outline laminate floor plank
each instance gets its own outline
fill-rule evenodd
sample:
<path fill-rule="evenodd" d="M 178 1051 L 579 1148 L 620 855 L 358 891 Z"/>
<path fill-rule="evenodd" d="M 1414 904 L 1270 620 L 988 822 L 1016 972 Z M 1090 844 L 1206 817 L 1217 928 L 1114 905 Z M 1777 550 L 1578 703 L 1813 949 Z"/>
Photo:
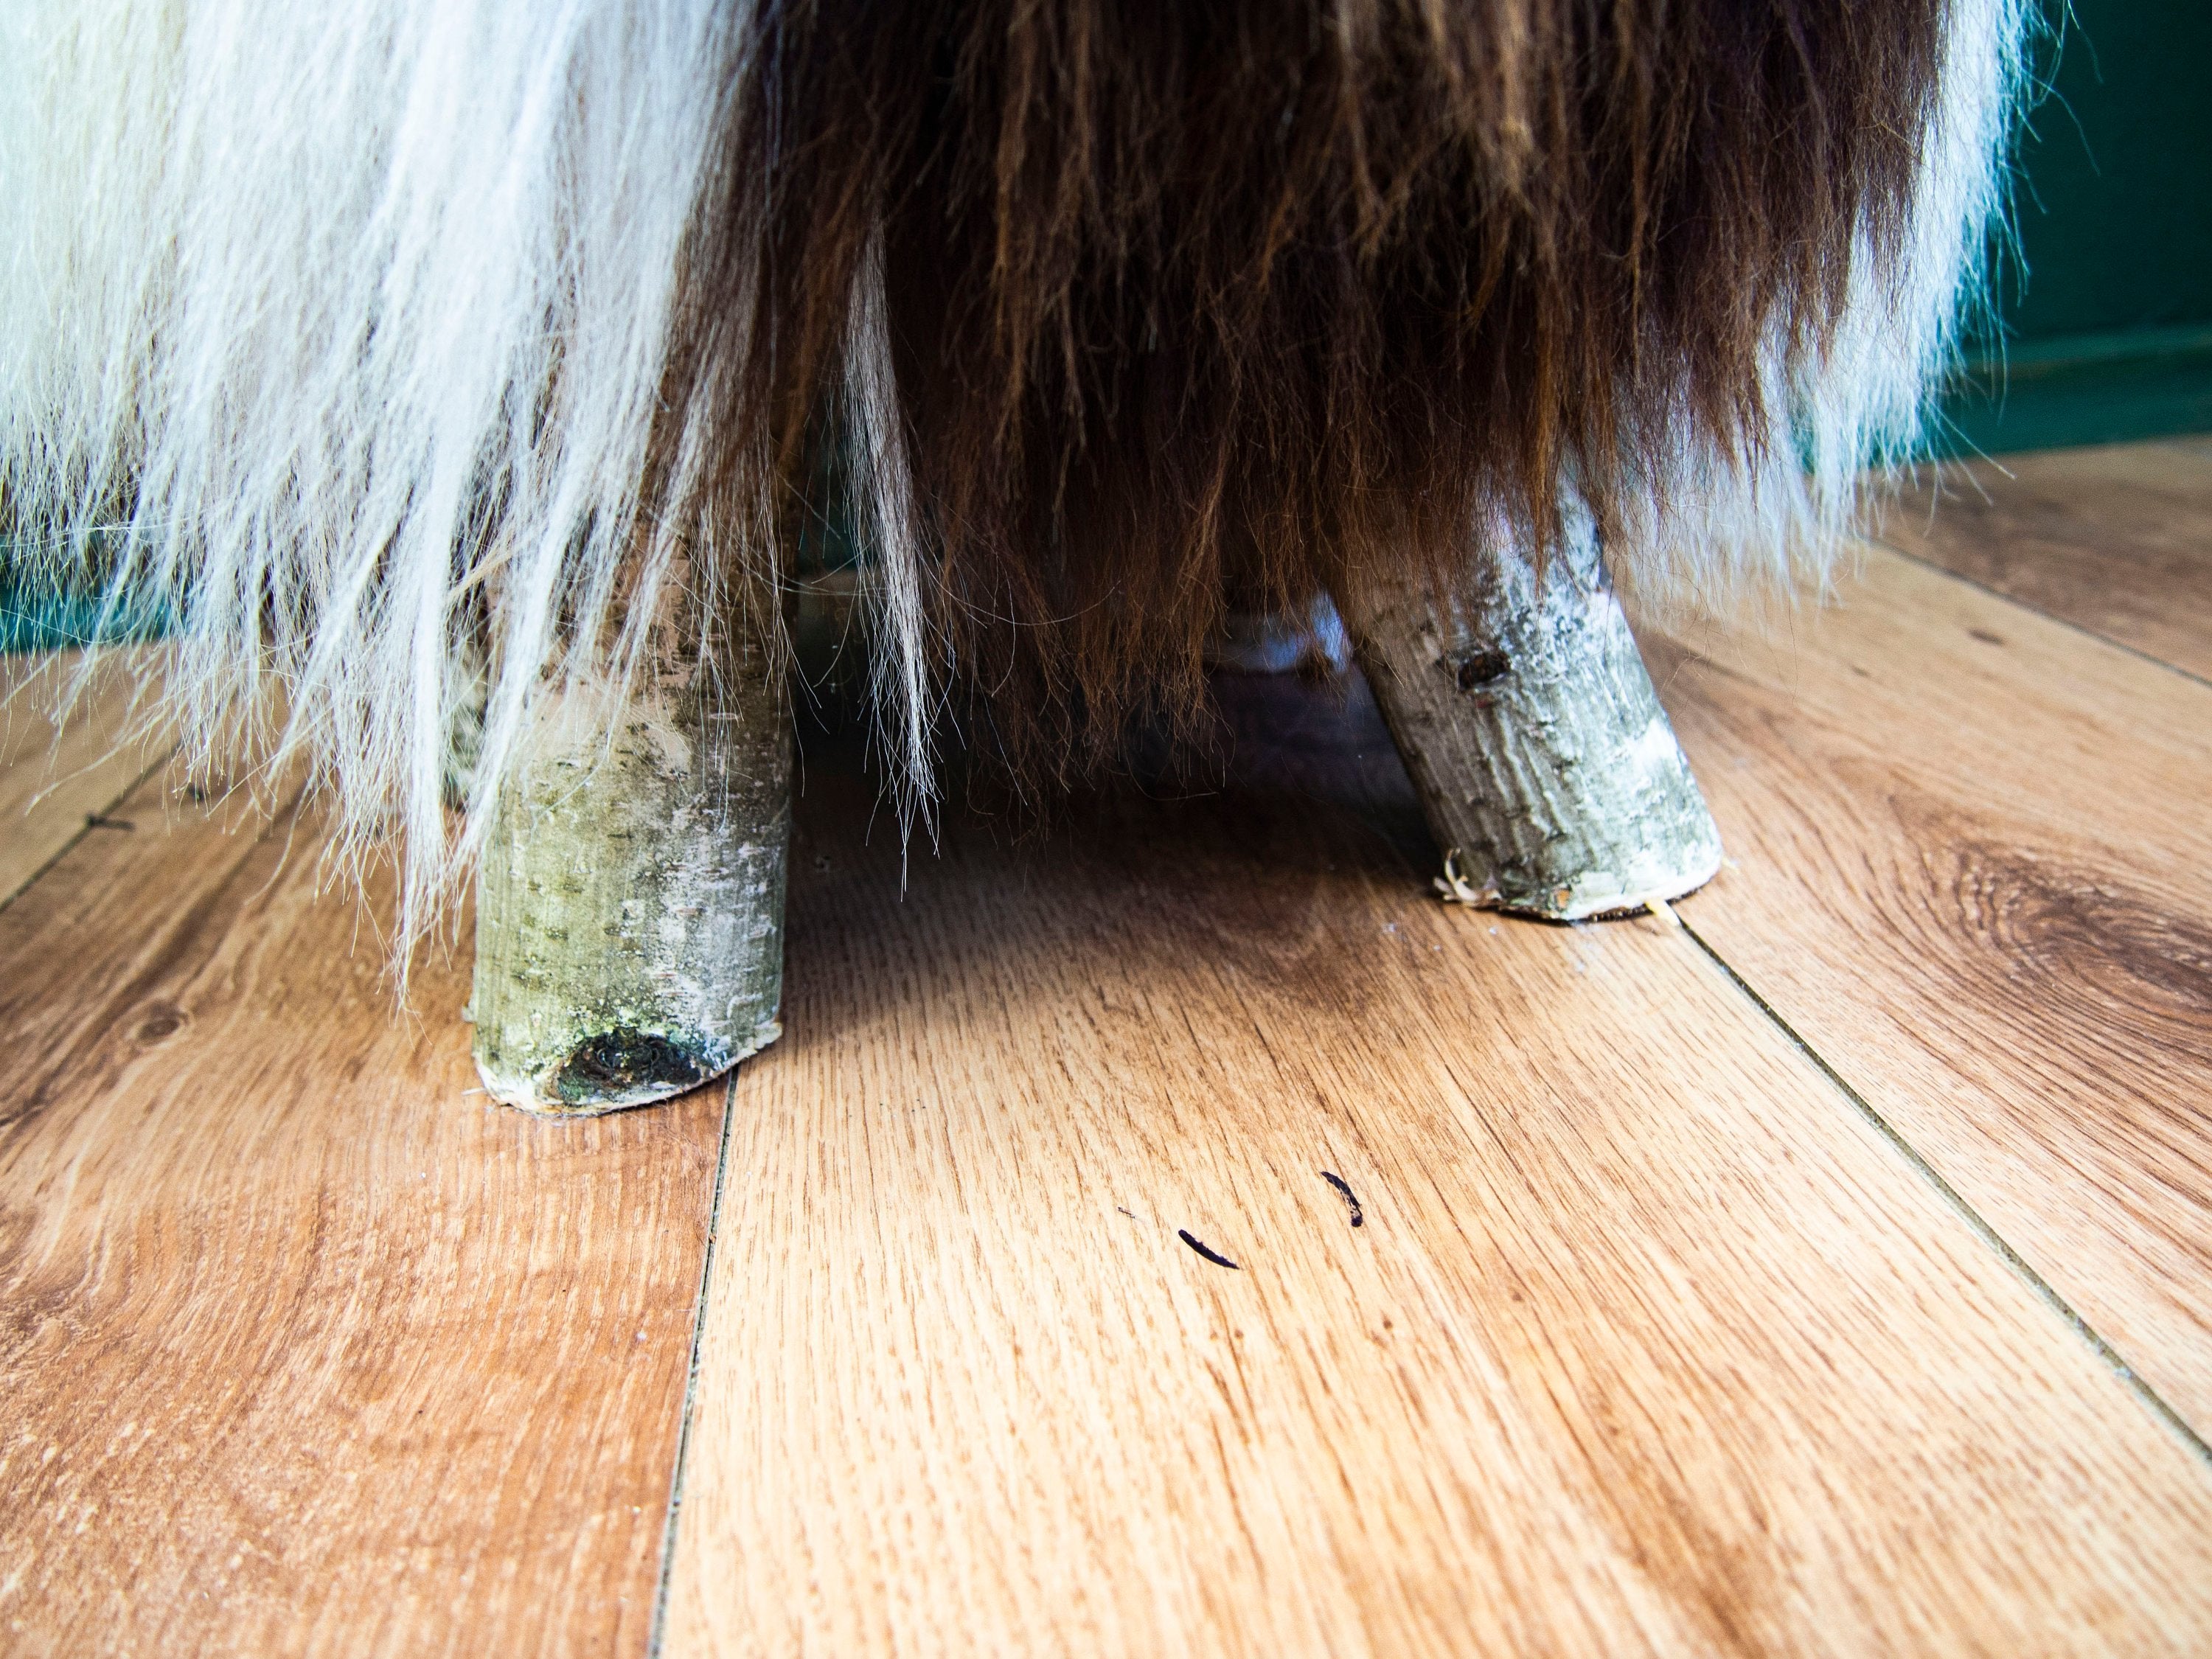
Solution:
<path fill-rule="evenodd" d="M 1655 672 L 1735 861 L 1687 913 L 1698 933 L 2197 1430 L 2212 1437 L 2212 689 L 1910 560 L 1875 550 L 1837 607 L 1804 619 L 1796 639 L 1778 641 L 1717 628 L 1646 644 Z"/>
<path fill-rule="evenodd" d="M 219 814 L 168 805 L 156 780 L 120 807 L 134 832 L 88 836 L 0 914 L 0 1021 L 12 1060 L 0 1079 L 0 1651 L 32 1654 L 639 1654 L 646 1648 L 711 1201 L 723 1095 L 706 1090 L 661 1110 L 568 1125 L 536 1122 L 474 1092 L 460 973 L 436 959 L 417 964 L 412 1018 L 394 1018 L 376 936 L 344 894 L 314 900 L 321 837 L 295 817 L 226 835 Z"/>
<path fill-rule="evenodd" d="M 390 1017 L 379 944 L 349 898 L 313 900 L 322 841 L 306 820 L 233 834 L 149 785 L 52 817 L 63 831 L 1 897 L 0 1000 L 15 1061 L 0 1081 L 0 1650 L 9 1653 L 642 1651 L 673 1474 L 682 1489 L 662 1651 L 702 1654 L 2196 1653 L 2212 1650 L 2212 1462 L 2158 1415 L 1790 1040 L 1795 1032 L 2202 1435 L 2212 1416 L 2212 690 L 2022 607 L 2027 605 L 2198 673 L 2187 443 L 2111 453 L 2029 519 L 1990 517 L 1956 554 L 1893 538 L 2021 605 L 1879 550 L 1841 605 L 1778 642 L 1734 629 L 1689 630 L 1650 653 L 1736 862 L 1680 914 L 1776 1016 L 1658 920 L 1552 929 L 1439 906 L 1424 890 L 1433 852 L 1371 706 L 1283 679 L 1231 683 L 1232 776 L 1089 796 L 1041 834 L 968 813 L 904 860 L 842 748 L 811 755 L 794 857 L 787 1036 L 736 1079 L 720 1217 L 709 1222 L 722 1095 L 582 1124 L 540 1125 L 472 1095 L 459 969 L 422 963 L 411 1018 Z M 710 1224 L 716 1234 L 688 1460 L 676 1471 L 692 1318 Z M 52 733 L 15 742 L 6 793 L 56 755 Z M 110 810 L 133 830 L 74 836 Z"/>
<path fill-rule="evenodd" d="M 2212 436 L 2000 457 L 1951 468 L 1909 493 L 1882 519 L 1881 539 L 2032 606 L 2151 655 L 2204 679 L 2212 680 Z"/>
<path fill-rule="evenodd" d="M 87 827 L 88 817 L 103 816 L 155 764 L 168 744 L 167 738 L 137 730 L 138 687 L 131 659 L 117 656 L 59 722 L 53 716 L 59 693 L 70 682 L 82 658 L 78 652 L 46 654 L 0 653 L 0 905 L 3 905 Z"/>
<path fill-rule="evenodd" d="M 1553 928 L 1438 905 L 1412 797 L 1364 700 L 1332 712 L 1297 690 L 1261 765 L 1218 795 L 1087 800 L 1042 838 L 955 817 L 933 858 L 865 842 L 858 786 L 817 760 L 798 816 L 786 1037 L 739 1071 L 671 1578 L 665 1654 L 1302 1654 L 2179 1653 L 2212 1648 L 2212 1472 L 1685 935 L 1654 920 Z M 1340 799 L 1283 781 L 1334 778 Z"/>

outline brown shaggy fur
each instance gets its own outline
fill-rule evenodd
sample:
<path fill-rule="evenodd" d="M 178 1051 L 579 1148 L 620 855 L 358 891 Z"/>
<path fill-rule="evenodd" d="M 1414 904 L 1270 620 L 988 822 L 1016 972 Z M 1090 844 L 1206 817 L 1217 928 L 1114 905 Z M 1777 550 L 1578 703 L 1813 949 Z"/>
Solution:
<path fill-rule="evenodd" d="M 1766 428 L 1759 366 L 1778 329 L 1802 352 L 1836 315 L 1853 258 L 1900 222 L 1942 53 L 1943 0 L 765 0 L 702 259 L 706 287 L 693 360 L 727 353 L 731 407 L 772 423 L 764 438 L 794 489 L 808 477 L 805 436 L 840 385 L 856 276 L 879 246 L 901 401 L 931 560 L 933 625 L 973 677 L 1013 758 L 1058 772 L 1156 694 L 1171 713 L 1195 705 L 1202 644 L 1228 596 L 1290 605 L 1387 566 L 1451 582 L 1486 524 L 1547 537 L 1565 485 L 1607 524 L 1620 504 L 1655 486 L 1663 448 L 1689 426 L 1727 447 Z M 743 340 L 720 340 L 716 321 L 748 318 Z"/>

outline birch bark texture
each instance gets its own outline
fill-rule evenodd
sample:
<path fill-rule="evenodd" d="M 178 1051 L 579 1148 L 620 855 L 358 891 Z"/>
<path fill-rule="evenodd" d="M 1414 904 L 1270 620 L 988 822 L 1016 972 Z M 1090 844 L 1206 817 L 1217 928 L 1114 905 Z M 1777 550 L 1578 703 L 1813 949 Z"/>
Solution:
<path fill-rule="evenodd" d="M 653 651 L 611 728 L 605 713 L 621 690 L 605 684 L 549 694 L 535 718 L 516 786 L 507 791 L 479 872 L 473 1012 L 477 1067 L 493 1097 L 534 1113 L 582 1116 L 651 1103 L 708 1081 L 780 1036 L 784 907 L 790 825 L 791 719 L 787 668 L 771 584 L 757 582 L 739 604 L 715 605 L 702 623 L 700 603 L 672 573 Z"/>
<path fill-rule="evenodd" d="M 1500 538 L 1475 605 L 1440 605 L 1419 582 L 1339 598 L 1354 650 L 1419 794 L 1456 896 L 1488 907 L 1561 921 L 1632 912 L 1692 891 L 1717 874 L 1723 855 L 1718 833 L 1656 692 L 1606 571 L 1595 529 L 1580 523 L 1541 565 Z"/>

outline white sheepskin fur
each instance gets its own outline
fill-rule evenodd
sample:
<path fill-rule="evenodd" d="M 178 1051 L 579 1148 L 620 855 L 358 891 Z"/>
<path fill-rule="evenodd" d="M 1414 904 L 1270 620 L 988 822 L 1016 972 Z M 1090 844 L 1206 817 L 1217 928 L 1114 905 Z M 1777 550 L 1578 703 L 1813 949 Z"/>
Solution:
<path fill-rule="evenodd" d="M 157 593 L 182 624 L 167 694 L 203 761 L 248 739 L 312 758 L 354 849 L 397 836 L 405 853 L 401 945 L 412 941 L 470 868 L 540 686 L 573 674 L 623 676 L 636 630 L 607 647 L 602 625 L 642 548 L 642 614 L 677 526 L 642 520 L 638 505 L 678 304 L 684 237 L 711 178 L 750 12 L 724 0 L 0 0 L 0 489 L 17 555 L 57 581 L 95 546 L 117 557 L 112 589 Z M 1744 454 L 1684 453 L 1621 555 L 1644 593 L 1711 601 L 1775 574 L 1820 581 L 1860 509 L 1864 470 L 1912 453 L 2003 200 L 2003 156 L 2027 18 L 2023 0 L 1954 0 L 1943 100 L 1926 146 L 1916 212 L 1899 246 L 1865 248 L 1852 275 L 1854 301 L 1814 374 L 1773 400 L 1790 425 Z M 875 545 L 887 738 L 911 805 L 929 793 L 933 689 L 916 516 L 892 385 L 879 270 L 854 295 L 848 398 L 865 532 Z M 458 832 L 445 808 L 452 738 L 481 696 L 487 710 Z M 489 664 L 464 624 L 472 588 L 489 579 L 498 595 Z M 717 527 L 724 557 L 759 555 L 763 534 L 745 515 Z M 686 429 L 674 453 L 695 459 L 712 435 Z"/>
<path fill-rule="evenodd" d="M 412 939 L 467 867 L 513 760 L 529 696 L 545 674 L 587 668 L 563 641 L 596 640 L 625 557 L 659 533 L 635 509 L 678 292 L 678 252 L 712 159 L 744 7 L 710 0 L 7 0 L 0 33 L 0 473 L 19 552 L 64 569 L 96 530 L 122 556 L 114 586 L 159 592 L 182 624 L 167 692 L 201 759 L 253 738 L 313 758 L 356 849 L 398 830 L 406 853 L 402 939 Z M 484 667 L 461 622 L 463 592 L 496 564 L 495 676 L 459 836 L 445 822 L 448 736 L 478 692 Z M 502 497 L 495 542 L 478 531 L 489 491 Z M 283 707 L 278 732 L 252 729 Z"/>

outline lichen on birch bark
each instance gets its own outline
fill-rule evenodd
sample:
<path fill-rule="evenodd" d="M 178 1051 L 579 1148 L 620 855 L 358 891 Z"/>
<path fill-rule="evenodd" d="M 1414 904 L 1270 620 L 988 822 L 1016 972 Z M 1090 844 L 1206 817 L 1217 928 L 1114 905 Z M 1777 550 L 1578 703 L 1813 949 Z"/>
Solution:
<path fill-rule="evenodd" d="M 1480 903 L 1562 921 L 1632 911 L 1695 890 L 1717 872 L 1722 855 L 1718 833 L 1651 684 L 1624 613 L 1607 579 L 1594 532 L 1581 525 L 1541 568 L 1510 546 L 1489 556 L 1478 604 L 1440 605 L 1417 582 L 1339 596 L 1353 647 L 1421 797 L 1432 832 Z"/>
<path fill-rule="evenodd" d="M 543 1114 L 588 1115 L 659 1100 L 716 1076 L 780 1036 L 785 885 L 790 821 L 791 719 L 784 657 L 766 584 L 714 623 L 725 636 L 707 650 L 678 573 L 672 574 L 652 655 L 621 702 L 613 685 L 590 683 L 546 693 L 534 718 L 518 781 L 505 792 L 479 874 L 474 1016 L 476 1061 L 489 1092 L 503 1102 Z"/>

